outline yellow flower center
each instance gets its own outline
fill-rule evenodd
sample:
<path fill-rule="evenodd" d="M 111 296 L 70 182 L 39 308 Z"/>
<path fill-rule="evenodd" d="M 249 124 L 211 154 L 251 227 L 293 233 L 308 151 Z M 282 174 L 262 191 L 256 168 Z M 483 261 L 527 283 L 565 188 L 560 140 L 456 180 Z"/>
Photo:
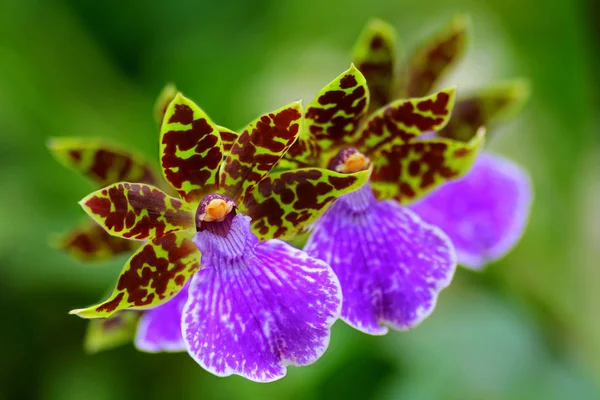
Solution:
<path fill-rule="evenodd" d="M 369 159 L 363 154 L 359 152 L 356 152 L 348 157 L 343 164 L 338 165 L 336 169 L 338 172 L 347 173 L 352 173 L 364 170 L 366 169 L 369 163 Z"/>
<path fill-rule="evenodd" d="M 206 206 L 204 215 L 201 216 L 201 220 L 207 222 L 222 221 L 231 211 L 233 207 L 233 204 L 222 199 L 217 198 L 210 201 Z"/>

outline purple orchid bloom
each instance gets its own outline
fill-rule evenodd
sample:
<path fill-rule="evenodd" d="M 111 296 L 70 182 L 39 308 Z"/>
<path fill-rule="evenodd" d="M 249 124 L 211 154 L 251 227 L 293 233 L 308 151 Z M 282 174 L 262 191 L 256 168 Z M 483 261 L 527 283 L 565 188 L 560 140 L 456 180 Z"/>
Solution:
<path fill-rule="evenodd" d="M 528 221 L 533 195 L 532 186 L 527 172 L 508 159 L 485 152 L 475 164 L 472 170 L 459 181 L 446 183 L 432 194 L 410 208 L 424 220 L 441 228 L 450 237 L 457 252 L 459 263 L 467 268 L 481 269 L 488 263 L 502 257 L 512 249 L 521 236 Z M 395 30 L 383 21 L 375 20 L 367 25 L 355 47 L 354 62 L 365 76 L 372 92 L 371 109 L 375 109 L 398 97 L 419 97 L 428 95 L 439 81 L 462 57 L 465 52 L 469 34 L 469 19 L 463 16 L 459 16 L 411 53 L 403 63 L 400 74 L 396 74 Z M 528 84 L 520 79 L 504 84 L 494 85 L 458 99 L 454 107 L 452 117 L 446 126 L 436 134 L 442 137 L 464 141 L 471 140 L 481 125 L 491 129 L 499 122 L 513 115 L 521 109 L 529 95 Z"/>
<path fill-rule="evenodd" d="M 466 173 L 472 165 L 483 142 L 484 130 L 468 142 L 436 137 L 421 139 L 422 135 L 443 128 L 449 120 L 456 92 L 452 87 L 428 97 L 396 101 L 368 115 L 369 91 L 365 78 L 359 70 L 352 67 L 325 87 L 307 107 L 304 133 L 281 165 L 287 167 L 326 165 L 331 170 L 343 173 L 351 173 L 372 168 L 369 184 L 354 192 L 340 197 L 312 227 L 312 231 L 304 248 L 307 253 L 330 264 L 340 280 L 343 296 L 342 319 L 351 326 L 368 334 L 381 335 L 388 332 L 388 327 L 399 330 L 413 329 L 433 311 L 440 291 L 450 284 L 456 268 L 456 255 L 450 240 L 441 229 L 424 221 L 414 212 L 403 205 L 413 202 L 429 193 L 448 180 L 458 179 Z"/>
<path fill-rule="evenodd" d="M 161 129 L 161 166 L 165 177 L 180 198 L 173 197 L 150 185 L 125 182 L 116 183 L 92 193 L 80 202 L 84 210 L 111 235 L 144 242 L 127 262 L 111 295 L 99 304 L 70 312 L 85 318 L 105 318 L 124 310 L 144 310 L 136 337 L 137 347 L 150 352 L 186 350 L 203 368 L 218 376 L 237 374 L 254 381 L 267 382 L 285 377 L 287 365 L 306 365 L 315 362 L 327 349 L 332 325 L 339 316 L 341 305 L 339 281 L 329 265 L 275 238 L 291 236 L 316 220 L 336 198 L 359 188 L 367 181 L 369 170 L 348 174 L 317 168 L 269 173 L 295 141 L 304 119 L 300 103 L 293 103 L 258 118 L 237 137 L 226 154 L 219 129 L 197 105 L 179 93 L 167 107 Z"/>

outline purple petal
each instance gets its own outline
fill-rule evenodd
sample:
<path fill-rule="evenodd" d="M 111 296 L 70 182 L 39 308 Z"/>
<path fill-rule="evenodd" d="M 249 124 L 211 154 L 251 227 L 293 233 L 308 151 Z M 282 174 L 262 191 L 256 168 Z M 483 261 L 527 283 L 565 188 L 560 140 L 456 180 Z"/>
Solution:
<path fill-rule="evenodd" d="M 328 265 L 279 240 L 271 240 L 257 244 L 257 239 L 250 231 L 249 218 L 237 214 L 227 238 L 217 236 L 207 231 L 199 232 L 194 239 L 203 255 L 202 268 L 191 281 L 188 300 L 183 311 L 182 329 L 189 353 L 203 368 L 218 376 L 237 374 L 255 381 L 265 382 L 282 378 L 286 373 L 286 365 L 305 365 L 315 362 L 328 347 L 331 326 L 339 316 L 341 304 L 341 293 L 338 280 Z"/>
<path fill-rule="evenodd" d="M 459 262 L 468 268 L 481 269 L 486 263 L 500 258 L 513 248 L 522 235 L 529 216 L 533 195 L 529 176 L 521 167 L 506 159 L 486 152 L 479 157 L 471 171 L 461 180 L 448 183 L 426 198 L 412 207 L 424 220 L 438 226 L 448 234 L 456 249 Z"/>
<path fill-rule="evenodd" d="M 433 311 L 439 292 L 451 282 L 456 266 L 455 254 L 448 238 L 438 229 L 423 222 L 416 214 L 402 207 L 395 201 L 376 201 L 368 184 L 364 187 L 339 199 L 315 225 L 314 230 L 305 248 L 310 255 L 329 262 L 339 278 L 343 294 L 342 319 L 353 327 L 366 333 L 379 335 L 387 333 L 388 329 L 383 324 L 399 330 L 414 328 Z"/>
<path fill-rule="evenodd" d="M 173 298 L 167 302 L 155 308 L 145 311 L 140 320 L 136 334 L 135 343 L 136 347 L 140 350 L 148 352 L 176 352 L 186 350 L 181 331 L 182 310 L 188 296 L 188 287 L 186 286 Z"/>

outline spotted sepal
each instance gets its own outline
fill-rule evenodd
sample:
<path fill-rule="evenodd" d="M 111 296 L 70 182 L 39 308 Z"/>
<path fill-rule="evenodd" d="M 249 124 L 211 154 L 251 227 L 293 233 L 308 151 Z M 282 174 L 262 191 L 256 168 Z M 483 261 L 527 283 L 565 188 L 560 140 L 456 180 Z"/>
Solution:
<path fill-rule="evenodd" d="M 84 341 L 84 348 L 89 353 L 94 353 L 115 348 L 132 342 L 135 335 L 141 313 L 133 311 L 122 311 L 107 318 L 90 320 L 88 326 Z"/>
<path fill-rule="evenodd" d="M 315 221 L 335 199 L 342 195 L 358 189 L 367 181 L 371 171 L 367 170 L 349 174 L 344 174 L 325 169 L 313 168 L 306 168 L 297 170 L 270 174 L 257 185 L 244 199 L 242 213 L 252 218 L 251 227 L 253 231 L 260 239 L 283 238 L 292 236 Z"/>
<path fill-rule="evenodd" d="M 76 171 L 90 179 L 99 187 L 105 186 L 120 181 L 127 181 L 140 182 L 155 185 L 160 183 L 159 175 L 157 174 L 153 165 L 143 157 L 123 148 L 99 139 L 81 138 L 51 138 L 48 143 L 48 147 L 55 158 L 64 165 Z"/>
<path fill-rule="evenodd" d="M 443 75 L 461 59 L 466 50 L 470 23 L 468 17 L 460 15 L 454 18 L 451 22 L 415 51 L 408 59 L 402 79 L 405 83 L 400 94 L 403 97 L 420 97 L 429 94 Z"/>
<path fill-rule="evenodd" d="M 324 151 L 338 144 L 349 143 L 350 136 L 357 129 L 360 122 L 368 110 L 369 102 L 369 93 L 366 80 L 362 73 L 352 64 L 349 69 L 340 75 L 319 92 L 315 99 L 307 107 L 305 117 L 305 125 L 302 137 L 306 137 L 317 142 Z"/>
<path fill-rule="evenodd" d="M 164 118 L 166 112 L 169 105 L 176 96 L 178 92 L 174 84 L 168 83 L 162 90 L 157 98 L 155 102 L 153 111 L 154 113 L 154 117 L 159 126 L 162 125 Z"/>
<path fill-rule="evenodd" d="M 394 28 L 385 22 L 378 19 L 369 22 L 361 34 L 355 45 L 353 53 L 353 62 L 365 77 L 368 84 L 370 95 L 370 110 L 378 109 L 391 101 L 392 90 L 395 86 L 394 77 L 394 71 L 396 63 L 396 34 Z"/>
<path fill-rule="evenodd" d="M 417 140 L 407 143 L 390 144 L 381 149 L 376 157 L 372 158 L 374 167 L 371 179 L 371 185 L 377 199 L 396 199 L 402 204 L 407 204 L 419 199 L 447 181 L 460 178 L 471 168 L 479 151 L 484 145 L 485 128 L 481 128 L 469 143 L 445 139 Z"/>
<path fill-rule="evenodd" d="M 92 193 L 80 201 L 82 208 L 111 235 L 129 239 L 144 240 L 161 237 L 172 232 L 195 228 L 194 213 L 187 205 L 180 200 L 169 196 L 157 188 L 148 185 L 120 182 L 109 186 Z"/>
<path fill-rule="evenodd" d="M 450 118 L 456 95 L 455 88 L 451 87 L 427 97 L 395 101 L 371 114 L 360 130 L 356 132 L 352 141 L 356 147 L 367 153 L 371 154 L 380 147 L 391 142 L 407 142 L 411 139 L 426 132 L 438 130 L 447 124 Z"/>
<path fill-rule="evenodd" d="M 221 126 L 217 126 L 218 131 L 220 136 L 223 147 L 224 153 L 228 153 L 238 137 L 238 133 L 225 127 Z"/>
<path fill-rule="evenodd" d="M 69 313 L 85 318 L 105 318 L 122 309 L 149 309 L 164 303 L 176 295 L 183 287 L 189 278 L 197 272 L 200 266 L 200 252 L 191 240 L 195 231 L 179 231 L 152 240 L 143 245 L 127 262 L 121 273 L 116 286 L 111 295 L 104 302 L 87 308 L 74 310 Z"/>
<path fill-rule="evenodd" d="M 220 182 L 221 190 L 234 200 L 239 200 L 261 180 L 280 160 L 297 138 L 301 128 L 303 111 L 300 102 L 294 102 L 270 113 L 261 116 L 247 126 L 239 136 L 231 148 L 230 152 L 221 167 Z"/>
<path fill-rule="evenodd" d="M 530 94 L 530 87 L 527 81 L 520 79 L 482 89 L 457 101 L 454 107 L 451 120 L 437 135 L 456 140 L 469 141 L 475 134 L 480 126 L 492 127 L 497 123 L 512 117 L 518 113 L 526 103 Z"/>
<path fill-rule="evenodd" d="M 205 194 L 214 190 L 218 182 L 218 170 L 223 157 L 223 149 L 218 128 L 209 118 L 195 103 L 178 93 L 167 108 L 161 130 L 160 149 L 162 169 L 165 177 L 185 201 L 192 202 L 196 201 Z"/>
<path fill-rule="evenodd" d="M 80 261 L 88 262 L 106 260 L 123 253 L 129 253 L 136 249 L 140 244 L 139 242 L 115 237 L 107 233 L 105 229 L 94 222 L 88 220 L 67 233 L 51 238 L 51 245 L 63 251 L 72 257 Z"/>

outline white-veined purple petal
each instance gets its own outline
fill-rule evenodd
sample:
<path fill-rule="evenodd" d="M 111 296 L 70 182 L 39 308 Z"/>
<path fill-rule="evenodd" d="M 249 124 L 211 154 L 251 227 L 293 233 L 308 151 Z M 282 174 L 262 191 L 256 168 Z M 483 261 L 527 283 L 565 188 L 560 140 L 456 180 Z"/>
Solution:
<path fill-rule="evenodd" d="M 259 243 L 250 231 L 249 218 L 237 214 L 232 222 L 230 234 L 224 238 L 206 231 L 198 233 L 194 239 L 202 254 L 202 268 L 193 278 L 190 284 L 188 300 L 183 311 L 182 329 L 189 354 L 205 369 L 218 376 L 237 374 L 255 381 L 266 382 L 282 378 L 286 373 L 286 365 L 305 365 L 315 362 L 328 347 L 331 326 L 339 316 L 341 305 L 341 293 L 338 280 L 328 265 L 279 240 L 271 240 Z"/>
<path fill-rule="evenodd" d="M 305 249 L 311 255 L 329 262 L 339 278 L 343 294 L 342 320 L 365 333 L 380 335 L 388 332 L 386 325 L 399 330 L 411 329 L 425 319 L 434 309 L 439 292 L 451 282 L 456 266 L 455 252 L 447 236 L 437 228 L 423 222 L 416 214 L 402 207 L 395 201 L 375 201 L 369 186 L 365 186 L 357 191 L 343 196 L 317 221 Z"/>
<path fill-rule="evenodd" d="M 480 269 L 490 262 L 499 259 L 514 247 L 522 235 L 528 219 L 533 198 L 531 182 L 527 173 L 513 162 L 499 156 L 488 153 L 484 153 L 479 157 L 471 171 L 459 181 L 447 183 L 429 196 L 411 207 L 417 213 L 426 221 L 440 227 L 451 239 L 456 249 L 459 263 L 469 268 Z"/>

